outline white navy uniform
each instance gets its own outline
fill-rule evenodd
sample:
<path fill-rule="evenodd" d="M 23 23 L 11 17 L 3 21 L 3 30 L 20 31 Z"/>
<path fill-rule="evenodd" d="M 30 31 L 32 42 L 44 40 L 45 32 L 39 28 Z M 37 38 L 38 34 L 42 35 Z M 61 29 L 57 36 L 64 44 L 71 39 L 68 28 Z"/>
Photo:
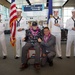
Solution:
<path fill-rule="evenodd" d="M 53 17 L 49 19 L 49 25 L 48 26 L 51 32 L 51 34 L 53 34 L 56 38 L 56 48 L 57 56 L 60 57 L 62 56 L 61 49 L 61 28 L 63 27 L 62 23 L 62 19 L 58 17 Z M 56 26 L 54 25 L 55 23 L 55 18 L 57 19 L 57 23 L 61 26 Z"/>
<path fill-rule="evenodd" d="M 21 40 L 25 37 L 26 31 L 24 31 L 30 27 L 26 24 L 26 19 L 22 17 L 20 19 L 19 17 L 17 21 L 16 34 L 16 57 L 20 57 L 21 55 L 21 50 L 22 48 L 25 44 L 26 43 Z M 24 30 L 20 31 L 17 30 L 20 28 L 24 28 Z"/>
<path fill-rule="evenodd" d="M 5 33 L 4 35 L 5 26 L 4 22 L 1 21 L 0 24 L 0 42 L 2 46 L 2 50 L 3 56 L 7 56 L 7 52 L 5 39 Z"/>
<path fill-rule="evenodd" d="M 46 25 L 44 22 L 43 27 L 48 27 L 47 24 Z"/>
<path fill-rule="evenodd" d="M 43 25 L 38 25 L 38 26 L 40 29 L 41 31 L 43 29 Z"/>
<path fill-rule="evenodd" d="M 66 52 L 66 56 L 69 57 L 70 57 L 71 53 L 71 46 L 74 41 L 74 57 L 75 55 L 75 31 L 71 29 L 74 28 L 74 22 L 75 18 L 74 20 L 71 18 L 67 20 L 66 23 L 66 27 L 68 30 L 67 41 Z"/>

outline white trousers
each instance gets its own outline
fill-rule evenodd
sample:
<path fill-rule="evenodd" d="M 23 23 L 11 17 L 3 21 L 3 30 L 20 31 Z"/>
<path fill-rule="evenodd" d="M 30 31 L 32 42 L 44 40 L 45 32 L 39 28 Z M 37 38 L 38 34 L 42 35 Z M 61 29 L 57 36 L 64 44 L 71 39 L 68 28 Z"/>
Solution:
<path fill-rule="evenodd" d="M 16 37 L 16 57 L 20 57 L 21 56 L 22 48 L 25 44 L 27 42 L 23 42 L 22 39 L 24 38 L 20 37 Z"/>
<path fill-rule="evenodd" d="M 61 32 L 52 32 L 52 33 L 56 38 L 56 52 L 58 57 L 61 57 L 62 56 L 61 47 Z"/>
<path fill-rule="evenodd" d="M 1 43 L 3 56 L 7 56 L 7 51 L 6 47 L 5 36 L 3 32 L 1 35 L 0 33 L 0 43 Z"/>
<path fill-rule="evenodd" d="M 70 33 L 67 37 L 67 41 L 66 52 L 66 56 L 70 56 L 71 54 L 71 48 L 73 41 L 74 43 L 74 57 L 75 55 L 75 35 L 70 35 Z"/>

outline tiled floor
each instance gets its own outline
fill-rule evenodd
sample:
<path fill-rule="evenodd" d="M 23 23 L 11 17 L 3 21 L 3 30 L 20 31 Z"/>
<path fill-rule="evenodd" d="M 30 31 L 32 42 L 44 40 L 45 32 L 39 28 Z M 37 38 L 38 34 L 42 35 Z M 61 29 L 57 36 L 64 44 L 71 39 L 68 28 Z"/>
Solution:
<path fill-rule="evenodd" d="M 48 64 L 44 67 L 42 68 L 38 71 L 35 70 L 33 66 L 34 65 L 30 65 L 26 70 L 22 71 L 21 72 L 19 68 L 21 64 L 21 59 L 15 60 L 17 59 L 14 59 L 15 48 L 13 48 L 10 44 L 9 39 L 9 35 L 6 35 L 6 39 L 8 54 L 8 58 L 5 60 L 2 59 L 1 46 L 0 44 L 0 75 L 75 75 L 75 58 L 73 56 L 73 50 L 72 51 L 72 55 L 70 59 L 66 58 L 65 55 L 65 47 L 66 45 L 64 41 L 62 44 L 62 49 L 63 59 L 62 60 L 57 58 L 54 59 L 54 66 L 53 67 L 49 67 Z M 73 49 L 73 47 L 71 48 Z"/>

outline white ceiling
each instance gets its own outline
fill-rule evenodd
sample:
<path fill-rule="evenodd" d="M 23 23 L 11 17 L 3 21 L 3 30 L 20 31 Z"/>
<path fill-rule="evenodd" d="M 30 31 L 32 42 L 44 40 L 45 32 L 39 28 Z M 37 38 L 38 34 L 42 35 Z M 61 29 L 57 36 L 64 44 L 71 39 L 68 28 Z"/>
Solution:
<path fill-rule="evenodd" d="M 63 6 L 63 4 L 68 0 L 53 0 L 53 6 L 56 7 L 57 6 L 58 7 Z M 48 0 L 29 0 L 31 4 L 44 4 L 46 7 L 46 1 Z M 27 5 L 29 4 L 25 1 L 27 0 L 15 0 L 17 5 L 21 4 L 23 5 Z M 10 1 L 11 3 L 11 0 L 7 0 Z"/>
<path fill-rule="evenodd" d="M 64 4 L 67 0 L 53 0 L 53 4 L 54 8 L 56 6 L 63 6 Z"/>

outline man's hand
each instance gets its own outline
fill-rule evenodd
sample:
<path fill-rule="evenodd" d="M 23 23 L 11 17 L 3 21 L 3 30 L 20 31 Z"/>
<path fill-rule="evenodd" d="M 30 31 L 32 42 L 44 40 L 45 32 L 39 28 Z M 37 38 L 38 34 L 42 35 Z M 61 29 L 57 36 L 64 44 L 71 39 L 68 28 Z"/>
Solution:
<path fill-rule="evenodd" d="M 75 27 L 73 28 L 71 29 L 75 31 Z"/>
<path fill-rule="evenodd" d="M 39 37 L 38 42 L 42 42 L 42 41 Z"/>
<path fill-rule="evenodd" d="M 16 31 L 20 31 L 19 32 L 23 30 L 23 28 L 20 28 Z"/>
<path fill-rule="evenodd" d="M 53 25 L 57 26 L 61 26 L 57 23 Z"/>
<path fill-rule="evenodd" d="M 22 41 L 25 41 L 25 38 L 23 38 Z"/>

